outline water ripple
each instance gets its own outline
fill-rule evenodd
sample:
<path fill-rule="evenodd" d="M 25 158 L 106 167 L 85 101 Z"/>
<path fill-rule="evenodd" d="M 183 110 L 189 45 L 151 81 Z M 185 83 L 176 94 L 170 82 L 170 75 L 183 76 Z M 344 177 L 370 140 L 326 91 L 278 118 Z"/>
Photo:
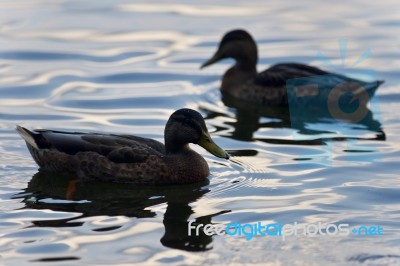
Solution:
<path fill-rule="evenodd" d="M 398 227 L 400 217 L 398 168 L 400 125 L 398 117 L 399 83 L 398 37 L 393 30 L 399 23 L 397 1 L 387 0 L 379 4 L 342 1 L 333 3 L 327 13 L 327 4 L 273 1 L 266 4 L 262 1 L 248 3 L 233 1 L 227 5 L 206 1 L 202 4 L 186 3 L 128 3 L 124 0 L 83 2 L 69 1 L 3 1 L 0 28 L 0 152 L 0 258 L 7 266 L 45 263 L 95 265 L 102 264 L 125 265 L 243 265 L 247 264 L 266 265 L 344 265 L 348 264 L 395 265 L 399 263 L 398 249 L 400 245 Z M 100 131 L 135 134 L 163 141 L 163 130 L 169 115 L 182 106 L 200 110 L 214 140 L 231 154 L 231 160 L 217 159 L 196 145 L 190 145 L 205 158 L 210 166 L 209 182 L 184 186 L 146 187 L 86 182 L 67 177 L 39 172 L 23 142 L 14 131 L 16 123 L 32 128 L 51 128 L 75 131 Z M 233 64 L 233 60 L 223 60 L 220 64 L 200 71 L 199 66 L 214 53 L 222 34 L 235 27 L 249 29 L 259 45 L 259 71 L 277 62 L 296 61 L 315 65 L 331 71 L 374 70 L 377 78 L 386 80 L 375 96 L 378 107 L 364 124 L 354 124 L 325 119 L 306 121 L 301 129 L 292 125 L 290 115 L 277 108 L 262 110 L 249 106 L 236 106 L 222 97 L 219 91 L 221 74 Z M 347 223 L 353 226 L 382 225 L 385 233 L 383 237 L 295 237 L 284 240 L 259 236 L 249 241 L 240 236 L 188 236 L 187 225 L 192 218 L 198 224 L 215 224 L 271 222 L 294 223 Z M 368 48 L 374 54 L 353 69 L 349 67 Z M 343 61 L 337 41 L 345 37 L 348 43 L 347 56 Z M 323 52 L 333 64 L 327 66 L 315 56 Z"/>

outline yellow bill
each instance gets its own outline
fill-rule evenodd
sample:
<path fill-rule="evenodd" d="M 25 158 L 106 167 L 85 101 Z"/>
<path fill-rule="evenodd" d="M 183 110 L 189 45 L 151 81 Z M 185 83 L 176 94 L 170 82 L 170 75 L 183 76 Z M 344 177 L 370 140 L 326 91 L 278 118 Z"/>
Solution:
<path fill-rule="evenodd" d="M 229 159 L 229 155 L 226 151 L 222 149 L 214 143 L 209 134 L 209 133 L 202 131 L 202 134 L 198 143 L 197 144 L 199 145 L 215 156 L 221 158 Z"/>

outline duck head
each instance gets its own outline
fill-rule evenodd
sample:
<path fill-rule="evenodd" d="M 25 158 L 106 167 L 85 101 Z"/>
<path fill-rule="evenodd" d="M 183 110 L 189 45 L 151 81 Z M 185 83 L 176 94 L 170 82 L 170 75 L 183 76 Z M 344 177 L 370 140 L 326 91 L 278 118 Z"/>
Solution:
<path fill-rule="evenodd" d="M 236 60 L 236 64 L 235 66 L 241 69 L 251 71 L 255 71 L 258 58 L 257 46 L 254 40 L 250 34 L 244 30 L 239 29 L 228 32 L 224 35 L 220 43 L 217 51 L 211 58 L 201 65 L 201 69 L 205 67 L 213 64 L 217 62 L 222 59 L 228 58 L 232 58 Z"/>
<path fill-rule="evenodd" d="M 199 145 L 215 156 L 222 158 L 229 159 L 229 154 L 214 143 L 209 134 L 203 118 L 198 112 L 191 109 L 184 108 L 176 111 L 171 115 L 166 125 L 164 134 L 165 138 L 165 145 L 167 154 L 170 153 L 177 153 L 186 147 L 188 143 L 193 143 Z"/>

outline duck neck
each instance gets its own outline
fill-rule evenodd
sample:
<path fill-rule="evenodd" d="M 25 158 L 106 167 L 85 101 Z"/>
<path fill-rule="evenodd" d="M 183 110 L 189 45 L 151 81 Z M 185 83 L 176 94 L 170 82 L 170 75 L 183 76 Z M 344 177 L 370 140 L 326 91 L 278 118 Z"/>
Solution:
<path fill-rule="evenodd" d="M 238 51 L 234 57 L 236 61 L 236 63 L 234 67 L 238 70 L 242 72 L 256 73 L 257 72 L 256 68 L 258 59 L 258 52 L 256 44 L 253 42 L 249 42 L 244 45 L 240 47 L 240 51 Z"/>
<path fill-rule="evenodd" d="M 257 64 L 257 57 L 253 58 L 249 57 L 246 57 L 242 58 L 236 59 L 236 63 L 233 68 L 237 71 L 251 74 L 250 73 L 255 75 L 257 72 L 256 66 Z"/>
<path fill-rule="evenodd" d="M 185 140 L 183 137 L 179 136 L 180 128 L 179 129 L 179 124 L 174 121 L 170 119 L 169 119 L 165 127 L 164 133 L 164 137 L 165 149 L 166 154 L 176 154 L 187 149 L 190 149 L 188 143 L 189 141 Z"/>
<path fill-rule="evenodd" d="M 243 60 L 242 62 L 237 61 L 235 65 L 226 71 L 223 77 L 221 87 L 221 91 L 232 95 L 236 97 L 240 93 L 242 85 L 253 78 L 257 75 L 255 64 L 249 65 L 243 64 Z"/>
<path fill-rule="evenodd" d="M 180 144 L 174 143 L 172 146 L 171 142 L 166 141 L 165 144 L 165 150 L 167 155 L 170 154 L 178 154 L 188 150 L 191 150 L 188 144 Z"/>
<path fill-rule="evenodd" d="M 193 150 L 186 144 L 179 150 L 167 150 L 167 155 L 164 160 L 169 164 L 170 168 L 174 173 L 174 178 L 176 178 L 176 183 L 190 183 L 202 181 L 209 175 L 209 169 L 208 165 L 206 161 L 203 157 Z"/>

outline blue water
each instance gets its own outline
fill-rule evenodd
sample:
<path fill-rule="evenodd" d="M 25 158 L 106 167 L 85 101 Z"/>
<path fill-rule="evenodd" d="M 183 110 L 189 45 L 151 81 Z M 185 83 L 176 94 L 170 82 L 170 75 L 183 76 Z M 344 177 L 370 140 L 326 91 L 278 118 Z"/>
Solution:
<path fill-rule="evenodd" d="M 212 1 L 149 2 L 145 1 L 10 1 L 0 3 L 0 265 L 168 265 L 400 265 L 400 182 L 398 164 L 400 157 L 400 125 L 399 112 L 400 89 L 399 2 L 390 0 L 376 2 L 342 1 L 333 3 L 288 1 L 225 1 L 218 4 Z M 216 158 L 200 148 L 192 146 L 208 160 L 211 171 L 209 182 L 185 186 L 147 187 L 77 181 L 64 175 L 39 173 L 24 143 L 14 131 L 16 123 L 31 128 L 46 128 L 81 131 L 98 131 L 133 134 L 162 140 L 165 122 L 173 111 L 183 107 L 193 108 L 201 112 L 215 141 L 233 155 L 230 161 Z M 243 28 L 251 32 L 259 45 L 259 71 L 277 62 L 297 61 L 359 77 L 385 80 L 371 104 L 369 118 L 363 122 L 347 123 L 329 119 L 302 121 L 303 129 L 294 126 L 277 110 L 261 112 L 261 116 L 223 102 L 219 91 L 220 77 L 233 61 L 227 60 L 200 71 L 199 66 L 213 54 L 223 33 L 235 28 Z M 380 225 L 383 229 L 383 236 L 293 236 L 283 240 L 279 237 L 257 236 L 248 241 L 242 236 L 188 236 L 187 225 L 192 218 L 203 224 L 255 223 L 312 224 L 349 224 L 350 228 Z"/>

